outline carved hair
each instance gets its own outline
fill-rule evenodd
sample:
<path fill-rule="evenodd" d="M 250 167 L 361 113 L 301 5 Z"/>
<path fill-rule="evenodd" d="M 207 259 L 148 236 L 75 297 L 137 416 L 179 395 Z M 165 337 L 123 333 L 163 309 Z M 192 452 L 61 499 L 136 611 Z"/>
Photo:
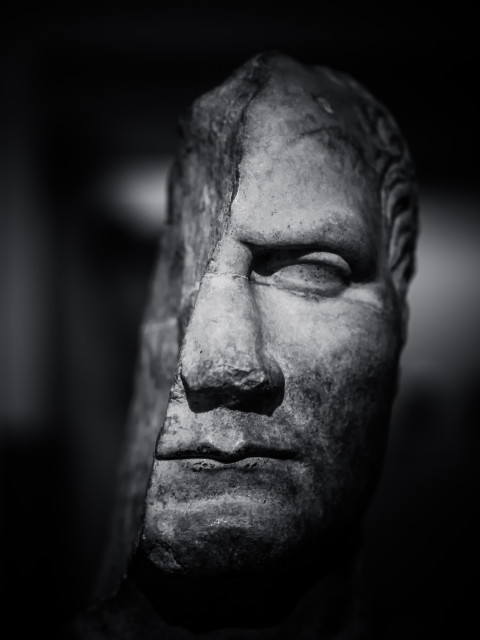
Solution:
<path fill-rule="evenodd" d="M 347 74 L 325 68 L 317 67 L 329 76 L 331 80 L 342 85 L 355 94 L 355 108 L 366 138 L 372 146 L 375 170 L 379 178 L 380 196 L 386 234 L 389 243 L 388 262 L 399 296 L 404 301 L 409 283 L 415 271 L 415 253 L 418 231 L 418 189 L 413 162 L 407 145 L 396 122 L 384 105 L 377 100 L 361 85 Z"/>

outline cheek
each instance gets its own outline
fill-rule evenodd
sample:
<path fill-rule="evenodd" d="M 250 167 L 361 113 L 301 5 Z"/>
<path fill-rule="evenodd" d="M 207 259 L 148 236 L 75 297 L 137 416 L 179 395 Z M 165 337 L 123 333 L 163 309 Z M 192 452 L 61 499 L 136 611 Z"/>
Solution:
<path fill-rule="evenodd" d="M 296 440 L 300 442 L 303 450 L 308 451 L 314 467 L 322 468 L 323 478 L 330 476 L 332 483 L 347 481 L 354 471 L 357 484 L 369 483 L 368 477 L 380 465 L 385 446 L 391 407 L 395 390 L 399 348 L 399 337 L 394 312 L 387 303 L 375 305 L 348 300 L 341 297 L 319 300 L 313 300 L 271 289 L 255 292 L 262 320 L 265 347 L 282 367 L 286 381 L 283 411 L 288 414 Z"/>
<path fill-rule="evenodd" d="M 297 295 L 273 287 L 255 286 L 254 292 L 261 319 L 263 348 L 277 360 L 291 384 L 295 384 L 298 379 L 302 379 L 302 386 L 319 389 L 324 402 L 323 393 L 327 392 L 331 386 L 340 383 L 357 385 L 363 382 L 366 391 L 388 372 L 396 369 L 399 354 L 400 334 L 394 306 L 387 299 L 383 300 L 378 292 L 368 298 L 340 296 L 331 298 L 313 299 Z"/>

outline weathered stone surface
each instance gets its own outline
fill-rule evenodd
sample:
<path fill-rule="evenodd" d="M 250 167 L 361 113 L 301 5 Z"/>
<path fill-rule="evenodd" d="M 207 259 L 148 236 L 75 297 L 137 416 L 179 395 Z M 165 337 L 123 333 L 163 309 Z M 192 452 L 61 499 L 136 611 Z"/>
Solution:
<path fill-rule="evenodd" d="M 142 332 L 141 356 L 110 551 L 99 588 L 99 596 L 115 592 L 136 544 L 163 581 L 166 575 L 184 579 L 226 580 L 234 576 L 283 576 L 309 566 L 325 567 L 333 544 L 354 533 L 374 489 L 382 464 L 391 407 L 396 388 L 398 361 L 406 333 L 407 311 L 406 292 L 413 269 L 417 206 L 413 169 L 407 148 L 390 114 L 350 77 L 326 68 L 305 66 L 281 54 L 261 54 L 248 62 L 220 87 L 196 101 L 182 123 L 182 142 L 170 183 L 170 214 Z"/>

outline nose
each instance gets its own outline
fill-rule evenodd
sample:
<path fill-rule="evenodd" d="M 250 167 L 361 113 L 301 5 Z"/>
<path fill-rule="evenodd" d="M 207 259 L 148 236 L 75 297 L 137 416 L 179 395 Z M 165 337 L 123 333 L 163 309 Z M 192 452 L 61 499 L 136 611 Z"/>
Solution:
<path fill-rule="evenodd" d="M 203 278 L 185 336 L 180 356 L 180 373 L 189 406 L 195 412 L 207 411 L 220 406 L 270 415 L 282 403 L 284 392 L 284 375 L 278 363 L 266 353 L 259 312 L 250 290 L 248 279 L 242 275 L 225 274 L 206 274 Z"/>

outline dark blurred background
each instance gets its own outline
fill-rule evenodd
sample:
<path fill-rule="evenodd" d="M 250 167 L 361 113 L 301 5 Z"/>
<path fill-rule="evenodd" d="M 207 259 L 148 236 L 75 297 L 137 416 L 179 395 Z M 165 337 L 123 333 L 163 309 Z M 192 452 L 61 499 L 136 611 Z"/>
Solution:
<path fill-rule="evenodd" d="M 308 63 L 328 65 L 352 74 L 390 108 L 409 142 L 417 166 L 421 191 L 422 221 L 417 274 L 410 294 L 411 314 L 409 342 L 402 361 L 402 383 L 393 418 L 389 452 L 382 481 L 366 521 L 365 589 L 384 638 L 434 638 L 449 628 L 465 635 L 476 614 L 479 576 L 479 463 L 480 189 L 478 183 L 478 32 L 473 10 L 458 2 L 446 9 L 399 4 L 293 3 L 265 8 L 258 2 L 209 4 L 193 3 L 66 3 L 62 6 L 21 2 L 2 4 L 0 19 L 0 175 L 1 237 L 0 413 L 4 485 L 2 529 L 2 602 L 15 620 L 17 633 L 55 629 L 85 605 L 102 550 L 113 490 L 114 472 L 132 389 L 138 331 L 165 213 L 167 173 L 176 146 L 176 118 L 197 96 L 219 84 L 232 70 L 258 51 L 278 49 Z"/>

